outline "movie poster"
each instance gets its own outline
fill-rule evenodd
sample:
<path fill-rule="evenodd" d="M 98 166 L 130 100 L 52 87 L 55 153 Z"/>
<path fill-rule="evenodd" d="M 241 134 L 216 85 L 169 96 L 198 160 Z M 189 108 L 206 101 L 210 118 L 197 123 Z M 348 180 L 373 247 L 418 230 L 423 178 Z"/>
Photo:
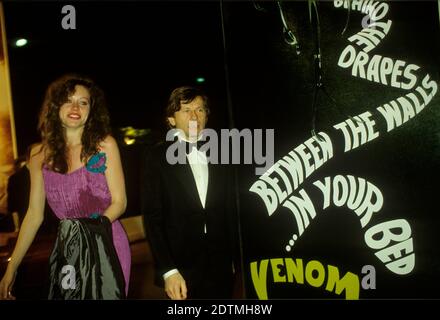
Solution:
<path fill-rule="evenodd" d="M 372 298 L 439 298 L 440 264 L 438 197 L 438 177 L 440 162 L 439 35 L 438 2 L 362 1 L 301 1 L 228 3 L 226 13 L 227 26 L 226 35 L 231 82 L 231 93 L 236 122 L 241 128 L 274 128 L 274 162 L 260 175 L 256 175 L 255 166 L 243 166 L 240 175 L 240 210 L 243 251 L 243 266 L 247 297 L 262 299 L 287 298 L 363 299 Z"/>

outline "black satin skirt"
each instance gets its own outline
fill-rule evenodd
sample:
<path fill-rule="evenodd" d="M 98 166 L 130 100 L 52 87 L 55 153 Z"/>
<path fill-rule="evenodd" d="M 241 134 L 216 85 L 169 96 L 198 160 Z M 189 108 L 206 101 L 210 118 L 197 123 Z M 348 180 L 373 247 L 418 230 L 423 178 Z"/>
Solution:
<path fill-rule="evenodd" d="M 104 299 L 109 300 L 125 298 L 125 282 L 123 272 L 113 243 L 111 223 L 107 217 L 101 217 L 97 219 L 85 218 L 60 220 L 57 237 L 49 262 L 50 272 L 49 299 Z"/>

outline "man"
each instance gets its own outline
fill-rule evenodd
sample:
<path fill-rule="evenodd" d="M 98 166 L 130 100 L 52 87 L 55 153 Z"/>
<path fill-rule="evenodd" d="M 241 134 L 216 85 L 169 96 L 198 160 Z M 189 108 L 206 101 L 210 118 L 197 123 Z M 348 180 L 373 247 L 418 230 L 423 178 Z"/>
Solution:
<path fill-rule="evenodd" d="M 160 145 L 146 155 L 143 174 L 142 205 L 146 227 L 156 266 L 156 283 L 164 286 L 166 294 L 172 299 L 232 298 L 233 266 L 234 254 L 237 250 L 235 212 L 231 174 L 226 166 L 210 164 L 206 153 L 196 148 L 197 143 L 202 141 L 202 132 L 207 122 L 209 111 L 206 95 L 198 89 L 190 87 L 179 87 L 171 93 L 166 110 L 166 120 L 170 128 L 179 129 L 175 141 Z M 166 155 L 168 149 L 173 143 L 188 144 L 184 164 L 171 164 Z"/>

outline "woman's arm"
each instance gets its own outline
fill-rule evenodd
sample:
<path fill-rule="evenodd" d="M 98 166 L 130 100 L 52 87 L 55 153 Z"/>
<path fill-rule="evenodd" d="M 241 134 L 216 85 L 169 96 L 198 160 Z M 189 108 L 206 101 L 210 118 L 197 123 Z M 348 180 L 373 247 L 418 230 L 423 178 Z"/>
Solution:
<path fill-rule="evenodd" d="M 125 211 L 127 203 L 125 185 L 124 176 L 118 147 L 114 138 L 108 135 L 105 140 L 101 144 L 101 151 L 105 153 L 107 158 L 107 167 L 105 174 L 112 200 L 110 205 L 103 214 L 105 216 L 112 222 L 119 218 Z"/>
<path fill-rule="evenodd" d="M 38 230 L 44 219 L 45 193 L 42 172 L 42 165 L 44 157 L 44 152 L 39 152 L 41 149 L 41 145 L 32 148 L 29 165 L 31 184 L 30 196 L 28 209 L 20 229 L 19 235 L 16 244 L 6 271 L 4 277 L 0 283 L 0 298 L 8 298 L 10 290 L 11 290 L 17 269 L 33 241 Z"/>
<path fill-rule="evenodd" d="M 15 272 L 34 239 L 36 234 L 44 219 L 45 193 L 42 171 L 42 167 L 44 156 L 44 152 L 39 152 L 42 146 L 40 145 L 33 148 L 32 147 L 29 165 L 31 184 L 30 193 L 29 206 L 21 227 L 16 245 L 7 268 L 11 268 Z"/>

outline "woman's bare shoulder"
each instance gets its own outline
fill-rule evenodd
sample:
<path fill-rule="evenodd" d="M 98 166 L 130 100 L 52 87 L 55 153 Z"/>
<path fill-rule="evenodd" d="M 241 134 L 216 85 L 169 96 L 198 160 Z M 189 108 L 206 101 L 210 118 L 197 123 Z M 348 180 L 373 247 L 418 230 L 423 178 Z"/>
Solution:
<path fill-rule="evenodd" d="M 108 135 L 104 140 L 100 142 L 100 150 L 103 152 L 111 152 L 118 148 L 117 142 L 116 142 L 115 138 L 110 135 Z"/>

